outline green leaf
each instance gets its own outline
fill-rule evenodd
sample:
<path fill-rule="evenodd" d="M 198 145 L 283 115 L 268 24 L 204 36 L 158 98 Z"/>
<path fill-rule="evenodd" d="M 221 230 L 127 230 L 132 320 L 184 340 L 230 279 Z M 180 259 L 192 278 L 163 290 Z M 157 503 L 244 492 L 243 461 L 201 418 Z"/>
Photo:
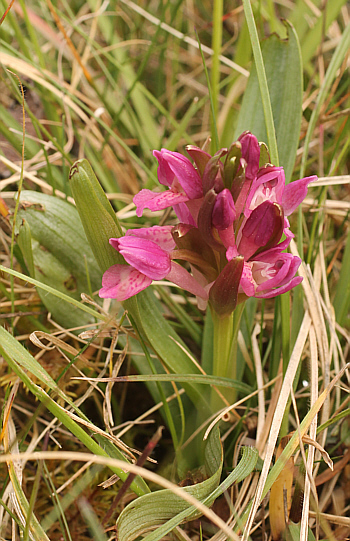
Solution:
<path fill-rule="evenodd" d="M 276 132 L 273 120 L 271 101 L 267 80 L 264 62 L 261 49 L 257 30 L 250 0 L 242 0 L 245 15 L 248 27 L 251 42 L 259 88 L 267 136 L 267 141 L 273 163 L 277 166 L 279 165 L 277 144 L 276 137 Z"/>
<path fill-rule="evenodd" d="M 244 383 L 239 381 L 224 377 L 220 377 L 211 375 L 195 374 L 144 374 L 142 375 L 131 375 L 112 378 L 113 381 L 118 382 L 155 382 L 159 381 L 166 382 L 195 382 L 200 384 L 213 385 L 220 387 L 233 388 L 244 393 L 248 394 L 252 392 L 252 388 Z M 101 378 L 101 380 L 93 378 L 94 381 L 109 381 L 109 378 Z"/>
<path fill-rule="evenodd" d="M 139 498 L 128 505 L 120 515 L 117 521 L 118 541 L 132 541 L 142 534 L 166 522 L 181 512 L 191 510 L 190 517 L 185 517 L 189 520 L 200 516 L 199 512 L 190 507 L 188 503 L 170 490 L 166 489 L 157 491 Z M 202 482 L 182 489 L 188 493 L 200 500 L 205 499 L 219 485 L 223 462 L 223 455 L 219 432 L 216 428 L 211 434 L 206 446 L 205 459 L 205 473 L 210 477 Z"/>
<path fill-rule="evenodd" d="M 191 358 L 191 355 L 182 341 L 161 313 L 161 306 L 149 288 L 123 303 L 124 307 L 131 313 L 139 331 L 144 334 L 148 342 L 163 362 L 169 371 L 175 374 L 200 374 L 199 370 Z M 195 383 L 184 383 L 183 386 L 186 392 L 202 419 L 211 414 L 208 402 L 208 397 L 202 386 Z"/>
<path fill-rule="evenodd" d="M 287 525 L 286 534 L 286 541 L 300 541 L 301 535 L 300 525 L 292 522 L 291 522 Z M 307 540 L 310 541 L 315 541 L 315 537 L 313 534 L 312 530 L 308 527 L 308 533 Z"/>
<path fill-rule="evenodd" d="M 206 498 L 202 502 L 208 507 L 210 507 L 218 497 L 222 495 L 228 488 L 234 484 L 243 480 L 252 472 L 256 465 L 258 458 L 258 453 L 257 449 L 247 447 L 243 447 L 242 458 L 236 467 L 220 485 Z M 157 530 L 144 538 L 144 541 L 159 541 L 174 528 L 182 523 L 193 519 L 193 515 L 196 511 L 195 507 L 192 506 L 176 515 L 165 524 L 157 529 Z"/>
<path fill-rule="evenodd" d="M 71 169 L 69 178 L 72 191 L 86 236 L 99 267 L 104 272 L 112 265 L 125 262 L 123 258 L 109 243 L 109 239 L 122 236 L 122 231 L 113 209 L 87 160 L 83 159 L 74 163 Z"/>
<path fill-rule="evenodd" d="M 79 301 L 82 293 L 91 294 L 91 290 L 99 289 L 101 282 L 101 274 L 87 240 L 77 211 L 74 206 L 65 201 L 55 197 L 37 192 L 23 191 L 20 200 L 21 204 L 16 223 L 17 242 L 20 247 L 31 277 Z M 43 303 L 56 321 L 66 327 L 75 327 L 90 323 L 94 321 L 92 317 L 69 305 L 56 296 L 38 289 L 39 295 Z"/>
<path fill-rule="evenodd" d="M 49 541 L 49 539 L 42 528 L 37 518 L 33 513 L 29 513 L 30 506 L 28 501 L 24 493 L 21 485 L 17 477 L 15 469 L 12 462 L 9 466 L 9 472 L 12 484 L 15 492 L 16 498 L 22 512 L 20 518 L 24 527 L 27 522 L 29 522 L 28 529 L 30 533 L 30 538 L 35 541 Z"/>
<path fill-rule="evenodd" d="M 284 168 L 286 177 L 286 183 L 290 181 L 294 165 L 299 139 L 302 110 L 302 67 L 299 43 L 295 30 L 289 23 L 285 22 L 287 28 L 288 40 L 281 40 L 275 33 L 262 43 L 262 52 L 271 102 L 274 124 L 276 132 L 279 161 Z M 238 119 L 235 135 L 235 139 L 245 130 L 250 130 L 261 141 L 267 142 L 267 135 L 257 72 L 255 63 L 251 71 Z"/>
<path fill-rule="evenodd" d="M 41 289 L 55 296 L 74 307 L 76 307 L 80 310 L 102 321 L 106 321 L 106 317 L 89 306 L 84 304 L 56 289 L 39 281 L 29 277 L 23 274 L 6 267 L 0 264 L 0 271 L 7 273 L 20 279 L 24 281 L 33 284 L 37 288 Z"/>

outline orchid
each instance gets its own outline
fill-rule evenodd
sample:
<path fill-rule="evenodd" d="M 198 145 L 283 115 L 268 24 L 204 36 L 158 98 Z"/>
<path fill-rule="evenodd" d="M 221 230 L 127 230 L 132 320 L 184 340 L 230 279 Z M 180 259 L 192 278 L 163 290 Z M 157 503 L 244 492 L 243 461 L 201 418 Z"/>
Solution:
<path fill-rule="evenodd" d="M 128 230 L 124 238 L 110 239 L 110 244 L 122 255 L 128 265 L 119 264 L 111 267 L 104 274 L 100 296 L 125 300 L 146 288 L 155 280 L 168 280 L 197 296 L 200 308 L 205 308 L 208 301 L 219 316 L 224 317 L 233 312 L 237 304 L 244 302 L 248 297 L 271 298 L 288 291 L 300 283 L 302 278 L 295 275 L 301 262 L 300 258 L 284 252 L 293 237 L 287 217 L 295 210 L 305 197 L 309 183 L 315 180 L 314 176 L 295 181 L 286 186 L 283 168 L 269 164 L 266 149 L 263 153 L 256 137 L 246 131 L 229 149 L 222 149 L 212 157 L 205 151 L 192 145 L 187 147 L 187 152 L 194 162 L 178 153 L 162 149 L 153 153 L 158 161 L 158 180 L 167 189 L 161 193 L 143 189 L 134 198 L 137 216 L 141 216 L 145 208 L 156 211 L 172 207 L 180 222 L 175 226 L 159 226 Z M 174 260 L 186 262 L 188 270 Z"/>

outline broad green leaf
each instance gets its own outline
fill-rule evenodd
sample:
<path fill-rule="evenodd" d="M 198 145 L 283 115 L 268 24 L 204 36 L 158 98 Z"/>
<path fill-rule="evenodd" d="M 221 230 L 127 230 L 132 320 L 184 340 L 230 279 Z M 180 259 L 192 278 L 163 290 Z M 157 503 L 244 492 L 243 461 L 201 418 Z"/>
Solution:
<path fill-rule="evenodd" d="M 99 320 L 104 321 L 106 320 L 106 317 L 99 312 L 87 305 L 82 303 L 60 291 L 44 283 L 27 276 L 23 274 L 6 267 L 0 264 L 0 271 L 7 273 L 20 279 L 24 281 L 33 284 L 37 288 L 55 296 L 74 307 L 76 307 L 80 310 L 90 315 Z"/>
<path fill-rule="evenodd" d="M 276 132 L 279 161 L 284 168 L 287 182 L 290 182 L 298 146 L 302 111 L 302 66 L 298 39 L 294 28 L 286 21 L 288 40 L 282 40 L 275 35 L 271 36 L 262 43 L 262 52 L 271 102 L 274 123 Z M 257 73 L 255 65 L 253 65 L 244 96 L 235 131 L 235 139 L 245 130 L 250 130 L 261 141 L 267 142 L 267 136 Z"/>
<path fill-rule="evenodd" d="M 241 460 L 236 467 L 218 487 L 206 498 L 202 501 L 206 506 L 210 507 L 218 497 L 222 495 L 232 485 L 243 480 L 252 472 L 256 465 L 258 458 L 258 450 L 250 447 L 244 447 Z M 144 538 L 144 541 L 159 541 L 174 528 L 182 523 L 193 519 L 193 515 L 196 511 L 195 507 L 189 507 L 189 508 L 176 515 L 162 526 L 155 531 Z"/>
<path fill-rule="evenodd" d="M 278 150 L 276 136 L 276 131 L 274 123 L 271 100 L 267 79 L 265 67 L 265 63 L 263 58 L 257 29 L 250 0 L 242 0 L 245 15 L 248 27 L 255 65 L 260 94 L 264 116 L 264 122 L 267 136 L 266 141 L 268 145 L 272 163 L 279 166 Z"/>
<path fill-rule="evenodd" d="M 20 378 L 23 383 L 36 398 L 42 402 L 49 411 L 89 449 L 91 453 L 105 457 L 109 456 L 125 460 L 124 455 L 102 435 L 95 435 L 99 443 L 95 442 L 80 425 L 69 416 L 64 409 L 59 406 L 48 393 L 33 381 L 35 379 L 51 392 L 58 396 L 71 406 L 76 414 L 83 419 L 88 420 L 77 407 L 33 356 L 9 333 L 4 328 L 0 327 L 0 352 L 9 366 Z M 132 490 L 138 495 L 146 494 L 149 489 L 144 481 L 140 478 L 136 478 L 131 485 Z M 128 474 L 119 469 L 112 470 L 122 479 L 125 480 Z M 30 373 L 35 378 L 31 379 Z"/>
<path fill-rule="evenodd" d="M 132 541 L 144 533 L 161 525 L 183 511 L 188 510 L 190 506 L 181 498 L 170 490 L 160 490 L 144 496 L 130 503 L 123 511 L 120 515 L 117 521 L 117 529 L 119 541 Z M 207 479 L 194 485 L 183 488 L 183 490 L 200 500 L 205 499 L 219 485 L 223 462 L 223 453 L 220 438 L 219 429 L 213 430 L 207 443 L 205 455 L 205 473 L 208 477 Z M 191 509 L 190 517 L 192 519 L 201 515 L 195 510 Z"/>
<path fill-rule="evenodd" d="M 95 290 L 99 288 L 101 283 L 101 274 L 86 238 L 77 210 L 72 205 L 65 201 L 55 197 L 37 192 L 23 191 L 21 195 L 21 207 L 19 211 L 16 227 L 17 239 L 31 276 L 43 283 L 77 300 L 81 299 L 81 293 L 91 293 L 90 289 Z M 56 296 L 49 294 L 37 289 L 43 303 L 56 321 L 67 327 L 75 327 L 93 322 L 93 318 L 64 302 Z"/>

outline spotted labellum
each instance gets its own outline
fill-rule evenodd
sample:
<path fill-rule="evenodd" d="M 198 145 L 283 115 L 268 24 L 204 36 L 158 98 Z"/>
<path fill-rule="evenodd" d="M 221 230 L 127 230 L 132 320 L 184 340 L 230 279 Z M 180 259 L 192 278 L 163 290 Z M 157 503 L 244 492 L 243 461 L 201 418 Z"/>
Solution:
<path fill-rule="evenodd" d="M 188 158 L 178 153 L 163 149 L 152 152 L 158 161 L 158 180 L 166 189 L 159 192 L 143 189 L 134 198 L 137 216 L 141 216 L 145 208 L 156 211 L 172 207 L 178 219 L 178 224 L 174 226 L 158 226 L 128 230 L 124 237 L 110 239 L 110 244 L 123 256 L 126 263 L 113 265 L 104 273 L 100 293 L 101 298 L 113 298 L 122 301 L 138 293 L 149 286 L 152 282 L 166 279 L 195 295 L 200 308 L 204 309 L 208 302 L 218 315 L 223 317 L 232 313 L 238 303 L 244 302 L 248 297 L 271 298 L 286 292 L 300 283 L 302 278 L 295 275 L 301 262 L 300 258 L 285 252 L 293 236 L 288 218 L 306 196 L 308 184 L 317 178 L 313 176 L 295 181 L 286 186 L 283 168 L 265 163 L 266 149 L 263 153 L 256 137 L 245 131 L 229 149 L 222 149 L 213 156 L 193 145 L 187 147 Z"/>

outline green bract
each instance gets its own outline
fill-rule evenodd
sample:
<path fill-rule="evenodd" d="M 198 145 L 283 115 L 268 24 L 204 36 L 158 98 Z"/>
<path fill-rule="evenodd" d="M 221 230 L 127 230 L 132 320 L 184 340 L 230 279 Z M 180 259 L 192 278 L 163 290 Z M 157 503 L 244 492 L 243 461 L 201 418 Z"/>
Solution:
<path fill-rule="evenodd" d="M 114 211 L 107 198 L 90 165 L 87 160 L 83 159 L 76 162 L 72 167 L 70 173 L 70 185 L 87 238 L 94 255 L 99 266 L 103 272 L 115 263 L 123 263 L 124 259 L 109 245 L 109 238 L 114 238 L 122 236 L 122 231 Z"/>

